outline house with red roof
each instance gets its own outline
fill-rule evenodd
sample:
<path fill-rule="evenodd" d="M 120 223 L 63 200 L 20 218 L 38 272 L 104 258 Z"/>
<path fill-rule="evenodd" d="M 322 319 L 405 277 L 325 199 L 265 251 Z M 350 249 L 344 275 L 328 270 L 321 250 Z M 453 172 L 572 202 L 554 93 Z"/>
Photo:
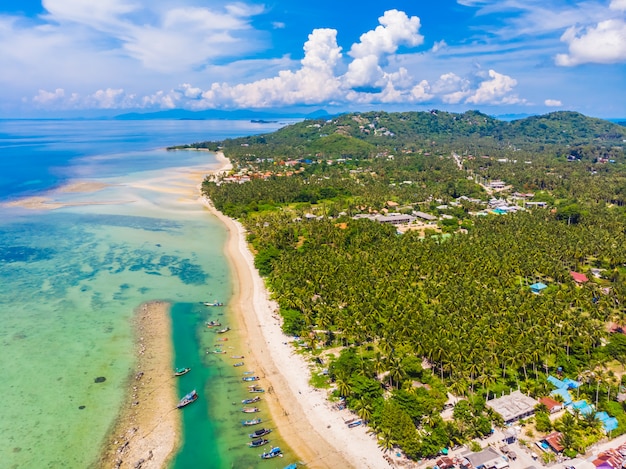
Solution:
<path fill-rule="evenodd" d="M 562 436 L 560 432 L 555 431 L 546 436 L 543 440 L 555 453 L 561 453 L 565 449 L 561 442 Z"/>
<path fill-rule="evenodd" d="M 545 405 L 546 409 L 547 408 L 550 413 L 554 413 L 559 411 L 563 409 L 563 404 L 560 402 L 556 401 L 556 400 L 546 396 L 539 399 L 539 403 Z"/>
<path fill-rule="evenodd" d="M 587 282 L 588 280 L 587 276 L 585 274 L 572 271 L 571 270 L 570 274 L 573 279 L 576 283 L 581 284 Z"/>

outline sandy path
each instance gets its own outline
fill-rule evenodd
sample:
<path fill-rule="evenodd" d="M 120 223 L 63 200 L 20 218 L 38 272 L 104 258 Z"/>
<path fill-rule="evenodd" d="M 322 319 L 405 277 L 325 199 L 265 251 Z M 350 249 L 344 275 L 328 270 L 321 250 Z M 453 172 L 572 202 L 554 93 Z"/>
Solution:
<path fill-rule="evenodd" d="M 229 232 L 226 251 L 233 269 L 235 294 L 231 307 L 234 314 L 239 317 L 241 332 L 248 347 L 246 358 L 253 358 L 255 370 L 259 371 L 270 392 L 266 396 L 272 418 L 281 436 L 310 468 L 390 468 L 389 464 L 384 458 L 374 436 L 368 434 L 366 427 L 348 428 L 343 421 L 355 416 L 346 411 L 335 411 L 327 400 L 326 391 L 313 389 L 309 384 L 310 375 L 308 362 L 300 355 L 296 354 L 293 346 L 282 332 L 276 304 L 270 300 L 263 281 L 254 267 L 252 254 L 247 247 L 244 229 L 240 223 L 218 212 L 207 199 L 201 199 L 207 208 L 225 224 Z"/>
<path fill-rule="evenodd" d="M 136 350 L 138 360 L 129 384 L 129 391 L 113 431 L 104 446 L 98 468 L 138 468 L 147 469 L 164 467 L 178 445 L 181 432 L 179 415 L 177 408 L 176 385 L 172 370 L 173 346 L 171 336 L 170 307 L 168 303 L 156 301 L 142 305 L 137 309 L 135 318 Z"/>

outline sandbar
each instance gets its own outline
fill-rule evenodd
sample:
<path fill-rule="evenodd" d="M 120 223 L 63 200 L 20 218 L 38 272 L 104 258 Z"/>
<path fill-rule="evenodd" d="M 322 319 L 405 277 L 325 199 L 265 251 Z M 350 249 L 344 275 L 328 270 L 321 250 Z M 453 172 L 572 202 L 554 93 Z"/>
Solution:
<path fill-rule="evenodd" d="M 151 469 L 162 468 L 174 454 L 180 442 L 181 427 L 179 412 L 177 408 L 176 382 L 172 370 L 173 345 L 171 335 L 170 304 L 162 301 L 154 301 L 141 305 L 137 310 L 134 318 L 135 346 L 137 361 L 129 380 L 128 392 L 114 427 L 103 447 L 97 467 L 103 468 L 134 468 Z"/>

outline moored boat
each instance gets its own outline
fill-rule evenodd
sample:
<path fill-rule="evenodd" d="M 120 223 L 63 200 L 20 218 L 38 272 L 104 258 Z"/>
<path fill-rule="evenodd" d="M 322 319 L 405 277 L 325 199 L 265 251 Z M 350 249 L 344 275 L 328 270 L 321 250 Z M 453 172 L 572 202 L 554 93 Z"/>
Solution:
<path fill-rule="evenodd" d="M 256 439 L 248 443 L 248 446 L 252 448 L 259 447 L 269 443 L 269 440 L 261 438 L 257 439 Z"/>
<path fill-rule="evenodd" d="M 187 367 L 185 368 L 176 368 L 174 374 L 176 377 L 184 375 L 188 373 L 191 369 L 192 368 Z"/>
<path fill-rule="evenodd" d="M 214 320 L 207 322 L 206 324 L 208 328 L 217 327 L 219 327 L 223 325 L 218 321 L 212 321 Z"/>
<path fill-rule="evenodd" d="M 282 452 L 280 448 L 278 447 L 272 447 L 268 452 L 264 452 L 259 456 L 263 459 L 270 459 L 275 457 L 282 456 Z"/>
<path fill-rule="evenodd" d="M 198 399 L 198 395 L 195 389 L 182 398 L 179 402 L 177 406 L 179 409 L 184 407 L 194 402 Z"/>
<path fill-rule="evenodd" d="M 245 426 L 251 426 L 259 424 L 263 421 L 262 420 L 261 418 L 258 418 L 254 419 L 242 421 L 242 425 Z"/>
<path fill-rule="evenodd" d="M 242 355 L 233 355 L 229 358 L 236 359 L 242 359 L 245 357 Z"/>
<path fill-rule="evenodd" d="M 239 367 L 244 365 L 244 362 L 239 362 L 232 365 L 235 367 Z"/>
<path fill-rule="evenodd" d="M 261 400 L 261 397 L 257 396 L 253 397 L 255 398 L 251 398 L 242 400 L 242 404 L 251 404 L 257 402 Z"/>
<path fill-rule="evenodd" d="M 290 464 L 283 469 L 297 469 L 297 463 L 294 463 Z"/>
<path fill-rule="evenodd" d="M 255 407 L 244 407 L 243 409 L 242 407 L 242 412 L 247 413 L 255 413 L 260 411 L 259 408 Z"/>
<path fill-rule="evenodd" d="M 257 376 L 244 376 L 243 378 L 242 376 L 242 381 L 249 382 L 254 381 L 258 381 L 260 378 Z"/>
<path fill-rule="evenodd" d="M 224 328 L 217 331 L 218 334 L 222 334 L 227 332 L 231 329 L 228 326 Z"/>
<path fill-rule="evenodd" d="M 215 301 L 216 302 L 205 302 L 203 303 L 205 306 L 214 307 L 224 306 L 224 303 Z"/>
<path fill-rule="evenodd" d="M 259 387 L 255 385 L 249 387 L 249 392 L 252 393 L 264 393 L 265 391 L 264 389 Z"/>
<path fill-rule="evenodd" d="M 250 438 L 259 438 L 268 434 L 272 431 L 270 430 L 272 429 L 262 428 L 258 430 L 257 430 L 249 435 Z"/>

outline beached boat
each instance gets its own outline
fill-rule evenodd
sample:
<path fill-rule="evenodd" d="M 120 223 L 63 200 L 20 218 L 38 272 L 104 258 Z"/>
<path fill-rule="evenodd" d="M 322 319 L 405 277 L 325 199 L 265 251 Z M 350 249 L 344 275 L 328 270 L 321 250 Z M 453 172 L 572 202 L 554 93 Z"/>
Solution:
<path fill-rule="evenodd" d="M 176 377 L 184 375 L 188 373 L 191 369 L 192 368 L 186 367 L 188 368 L 176 368 L 174 374 Z"/>
<path fill-rule="evenodd" d="M 249 435 L 250 438 L 259 438 L 268 434 L 272 431 L 270 430 L 272 429 L 262 428 L 258 430 L 257 430 Z"/>
<path fill-rule="evenodd" d="M 254 374 L 254 371 L 246 371 L 245 370 L 244 375 L 247 375 Z"/>
<path fill-rule="evenodd" d="M 357 420 L 347 424 L 348 428 L 353 428 L 358 426 L 362 424 L 362 422 L 361 420 Z"/>
<path fill-rule="evenodd" d="M 205 306 L 212 307 L 217 307 L 224 306 L 224 303 L 220 302 L 205 302 L 203 303 Z"/>
<path fill-rule="evenodd" d="M 256 407 L 244 407 L 243 409 L 242 407 L 242 412 L 247 413 L 255 413 L 260 411 L 260 409 Z"/>
<path fill-rule="evenodd" d="M 198 399 L 198 395 L 195 389 L 182 398 L 179 402 L 177 406 L 179 409 L 184 407 L 194 402 Z"/>
<path fill-rule="evenodd" d="M 233 355 L 229 358 L 236 359 L 242 359 L 245 357 L 242 355 Z"/>
<path fill-rule="evenodd" d="M 294 463 L 290 464 L 283 469 L 297 469 L 297 463 Z"/>
<path fill-rule="evenodd" d="M 242 381 L 249 382 L 253 381 L 257 381 L 261 379 L 257 376 L 244 376 L 243 378 L 242 376 Z"/>
<path fill-rule="evenodd" d="M 255 418 L 257 419 L 254 419 L 242 421 L 242 425 L 245 426 L 253 426 L 261 423 L 263 419 L 259 418 Z"/>
<path fill-rule="evenodd" d="M 268 452 L 264 452 L 259 456 L 263 459 L 269 459 L 274 458 L 280 456 L 282 457 L 282 452 L 280 448 L 278 447 L 272 447 Z"/>
<path fill-rule="evenodd" d="M 207 322 L 206 324 L 208 328 L 217 327 L 219 327 L 223 325 L 218 321 L 212 321 L 214 320 Z"/>
<path fill-rule="evenodd" d="M 258 439 L 256 439 L 248 443 L 248 446 L 252 448 L 260 447 L 265 445 L 265 444 L 269 443 L 269 440 L 260 438 Z"/>
<path fill-rule="evenodd" d="M 239 367 L 244 365 L 244 362 L 239 362 L 232 365 L 235 367 Z"/>
<path fill-rule="evenodd" d="M 227 332 L 231 329 L 228 326 L 224 328 L 217 331 L 218 334 L 222 334 Z"/>
<path fill-rule="evenodd" d="M 257 396 L 256 397 L 242 400 L 242 404 L 251 404 L 257 402 L 261 400 L 261 397 Z"/>

